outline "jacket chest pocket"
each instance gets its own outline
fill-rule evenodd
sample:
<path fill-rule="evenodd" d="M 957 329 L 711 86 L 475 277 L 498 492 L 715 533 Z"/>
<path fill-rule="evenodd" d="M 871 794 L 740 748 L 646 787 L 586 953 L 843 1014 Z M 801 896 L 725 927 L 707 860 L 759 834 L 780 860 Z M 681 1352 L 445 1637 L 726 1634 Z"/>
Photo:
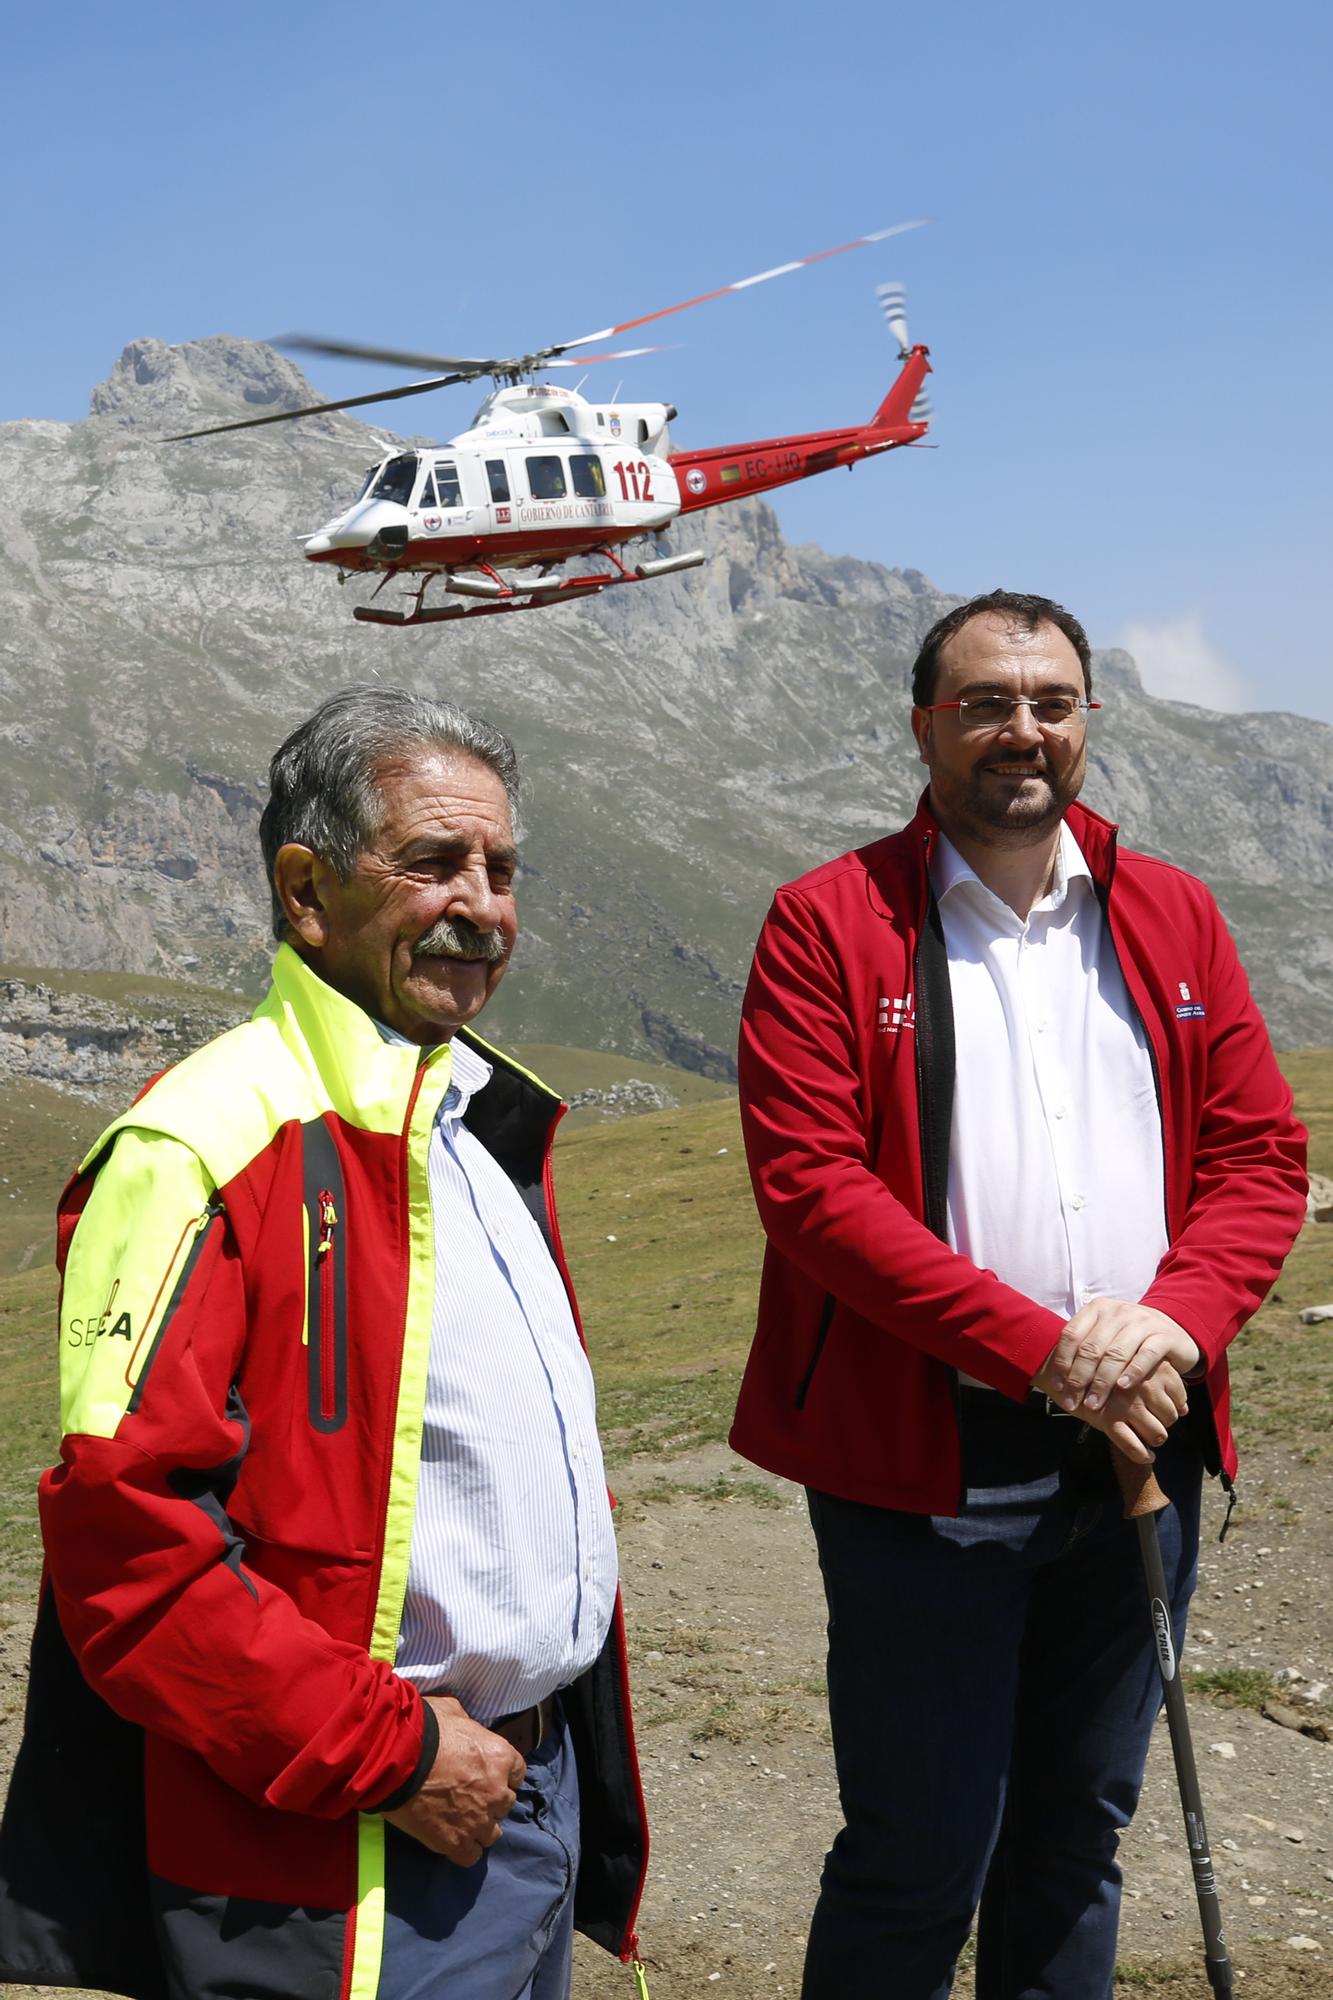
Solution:
<path fill-rule="evenodd" d="M 304 1196 L 307 1247 L 306 1300 L 306 1375 L 308 1416 L 312 1426 L 321 1433 L 337 1432 L 346 1421 L 348 1404 L 346 1206 L 341 1164 L 331 1137 L 322 1121 L 305 1127 Z"/>

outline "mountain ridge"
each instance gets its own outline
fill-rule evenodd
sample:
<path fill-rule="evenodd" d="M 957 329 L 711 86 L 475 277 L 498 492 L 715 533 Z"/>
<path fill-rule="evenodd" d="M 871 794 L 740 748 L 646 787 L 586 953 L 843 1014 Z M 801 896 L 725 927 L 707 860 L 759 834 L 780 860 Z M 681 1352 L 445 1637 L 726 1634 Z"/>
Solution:
<path fill-rule="evenodd" d="M 334 687 L 376 678 L 451 695 L 509 730 L 526 765 L 523 940 L 489 1018 L 497 1036 L 614 1048 L 728 1077 L 749 949 L 774 885 L 907 819 L 922 781 L 907 725 L 907 671 L 924 630 L 957 599 L 920 573 L 788 543 L 763 503 L 739 502 L 688 524 L 710 557 L 704 569 L 526 617 L 396 633 L 353 625 L 350 598 L 300 558 L 298 538 L 348 497 L 362 468 L 400 440 L 341 413 L 237 435 L 167 445 L 165 432 L 313 400 L 301 369 L 265 346 L 222 336 L 177 347 L 133 341 L 76 425 L 30 421 L 0 426 L 0 739 L 1 961 L 141 970 L 254 990 L 268 956 L 268 913 L 256 838 L 269 754 L 289 728 Z M 1125 652 L 1098 651 L 1087 802 L 1123 824 L 1127 842 L 1205 876 L 1233 925 L 1278 1041 L 1327 1042 L 1333 945 L 1319 916 L 1333 882 L 1333 727 L 1273 712 L 1236 716 L 1150 696 Z"/>

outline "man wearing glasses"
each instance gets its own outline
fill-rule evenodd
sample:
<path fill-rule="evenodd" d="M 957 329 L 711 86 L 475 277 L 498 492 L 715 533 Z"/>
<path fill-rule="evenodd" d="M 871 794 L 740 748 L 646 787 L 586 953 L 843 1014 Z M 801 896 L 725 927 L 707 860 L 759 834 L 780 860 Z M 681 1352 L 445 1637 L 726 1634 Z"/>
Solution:
<path fill-rule="evenodd" d="M 1135 1533 L 1123 1519 L 1110 1448 L 1153 1468 L 1172 1505 L 1160 1521 L 1178 1647 L 1195 1574 L 1201 1470 L 1233 1479 L 1225 1348 L 1271 1287 L 1304 1214 L 1304 1137 L 1223 920 L 1204 886 L 1166 864 L 1117 848 L 1116 827 L 1080 805 L 1090 714 L 1090 648 L 1079 622 L 1050 599 L 997 591 L 955 609 L 927 634 L 914 669 L 912 728 L 931 782 L 910 825 L 779 890 L 760 937 L 743 1013 L 739 1077 L 749 1165 L 768 1240 L 757 1329 L 731 1442 L 750 1459 L 806 1485 L 829 1606 L 829 1701 L 844 1824 L 826 1861 L 806 1959 L 804 2000 L 838 2000 L 869 1986 L 898 2000 L 944 2000 L 978 1904 L 978 2000 L 1111 2000 L 1119 1901 L 1118 1836 L 1133 1814 L 1159 1697 Z"/>

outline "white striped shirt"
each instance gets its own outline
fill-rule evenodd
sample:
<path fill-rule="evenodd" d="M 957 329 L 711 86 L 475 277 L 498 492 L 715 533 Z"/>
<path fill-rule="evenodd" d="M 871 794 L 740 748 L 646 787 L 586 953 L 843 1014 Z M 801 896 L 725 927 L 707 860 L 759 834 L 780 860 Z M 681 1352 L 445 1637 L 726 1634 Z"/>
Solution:
<path fill-rule="evenodd" d="M 435 1292 L 417 1503 L 395 1670 L 427 1692 L 449 1693 L 483 1723 L 528 1706 L 570 1682 L 596 1660 L 610 1628 L 617 1580 L 617 1557 L 595 1415 L 594 1385 L 560 1275 L 540 1230 L 510 1180 L 461 1120 L 469 1100 L 492 1076 L 491 1066 L 461 1041 L 451 1043 L 451 1080 L 434 1124 L 427 1166 L 435 1245 Z"/>

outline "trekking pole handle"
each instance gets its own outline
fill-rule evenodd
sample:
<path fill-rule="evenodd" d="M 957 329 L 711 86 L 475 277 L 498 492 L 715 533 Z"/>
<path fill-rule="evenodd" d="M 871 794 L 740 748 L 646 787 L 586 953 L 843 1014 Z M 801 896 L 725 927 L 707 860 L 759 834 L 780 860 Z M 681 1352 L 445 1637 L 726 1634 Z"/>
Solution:
<path fill-rule="evenodd" d="M 1135 1520 L 1158 1513 L 1168 1508 L 1170 1502 L 1155 1478 L 1152 1464 L 1142 1465 L 1132 1462 L 1119 1449 L 1112 1447 L 1114 1469 L 1124 1503 L 1124 1518 Z"/>

